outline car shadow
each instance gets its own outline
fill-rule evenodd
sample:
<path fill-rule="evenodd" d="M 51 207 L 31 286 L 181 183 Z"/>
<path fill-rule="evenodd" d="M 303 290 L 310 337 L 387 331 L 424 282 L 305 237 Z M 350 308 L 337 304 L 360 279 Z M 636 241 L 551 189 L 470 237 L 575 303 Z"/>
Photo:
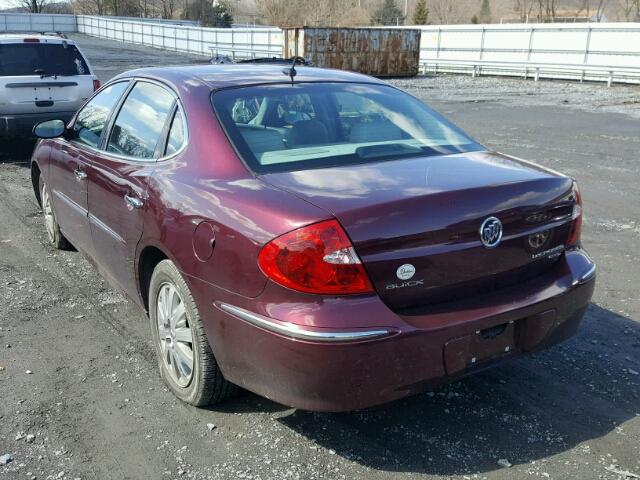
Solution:
<path fill-rule="evenodd" d="M 33 139 L 11 138 L 13 139 L 0 139 L 0 163 L 11 163 L 29 165 L 31 155 L 35 145 L 35 140 Z"/>
<path fill-rule="evenodd" d="M 280 417 L 278 421 L 312 441 L 366 467 L 382 471 L 427 473 L 437 475 L 460 475 L 487 472 L 501 468 L 496 462 L 502 458 L 515 465 L 542 459 L 573 448 L 582 443 L 605 435 L 637 414 L 640 401 L 639 376 L 632 374 L 640 370 L 640 322 L 591 304 L 578 335 L 565 343 L 475 376 L 468 377 L 439 390 L 404 399 L 384 406 L 354 413 L 331 414 L 297 411 Z"/>
<path fill-rule="evenodd" d="M 281 412 L 285 412 L 288 410 L 293 410 L 292 408 L 265 398 L 241 388 L 236 396 L 222 403 L 208 406 L 202 408 L 209 411 L 219 413 L 241 414 L 262 413 L 275 414 Z"/>

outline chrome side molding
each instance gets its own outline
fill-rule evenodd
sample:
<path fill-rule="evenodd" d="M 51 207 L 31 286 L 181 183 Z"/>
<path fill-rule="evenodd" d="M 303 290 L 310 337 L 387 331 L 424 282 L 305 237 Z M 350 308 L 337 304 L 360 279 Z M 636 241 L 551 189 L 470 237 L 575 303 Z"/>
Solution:
<path fill-rule="evenodd" d="M 383 329 L 344 331 L 321 331 L 307 330 L 295 324 L 275 321 L 266 317 L 226 303 L 216 302 L 216 306 L 222 310 L 250 324 L 294 339 L 310 341 L 330 343 L 353 342 L 369 340 L 386 336 L 391 335 L 396 332 Z"/>

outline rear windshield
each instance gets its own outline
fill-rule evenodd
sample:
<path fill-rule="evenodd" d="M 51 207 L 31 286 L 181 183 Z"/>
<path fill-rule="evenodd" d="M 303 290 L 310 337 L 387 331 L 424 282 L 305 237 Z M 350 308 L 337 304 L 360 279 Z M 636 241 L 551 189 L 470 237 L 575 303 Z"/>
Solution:
<path fill-rule="evenodd" d="M 410 156 L 428 156 L 467 152 L 483 148 L 441 116 L 413 97 L 390 86 L 346 83 L 301 83 L 239 88 L 219 91 L 212 96 L 214 107 L 231 141 L 251 169 L 259 173 L 317 168 L 387 160 Z"/>
<path fill-rule="evenodd" d="M 65 76 L 86 75 L 90 74 L 87 64 L 75 45 L 61 43 L 57 44 L 37 43 L 22 43 L 20 44 L 0 44 L 0 76 L 18 76 L 41 75 L 51 76 L 56 75 Z"/>

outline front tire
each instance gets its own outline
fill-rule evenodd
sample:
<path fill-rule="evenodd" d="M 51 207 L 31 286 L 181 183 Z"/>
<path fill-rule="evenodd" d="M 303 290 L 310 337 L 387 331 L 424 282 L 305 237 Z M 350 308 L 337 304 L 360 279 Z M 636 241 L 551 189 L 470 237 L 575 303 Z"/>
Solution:
<path fill-rule="evenodd" d="M 48 187 L 41 176 L 39 178 L 39 190 L 43 214 L 44 224 L 48 239 L 50 244 L 56 248 L 62 250 L 70 250 L 72 246 L 62 233 L 58 224 L 52 204 L 51 194 Z"/>
<path fill-rule="evenodd" d="M 163 260 L 156 267 L 151 277 L 149 296 L 149 318 L 161 376 L 167 385 L 178 398 L 186 403 L 196 406 L 203 406 L 213 403 L 218 403 L 230 398 L 238 388 L 223 377 L 209 344 L 194 300 L 186 283 L 171 260 Z"/>

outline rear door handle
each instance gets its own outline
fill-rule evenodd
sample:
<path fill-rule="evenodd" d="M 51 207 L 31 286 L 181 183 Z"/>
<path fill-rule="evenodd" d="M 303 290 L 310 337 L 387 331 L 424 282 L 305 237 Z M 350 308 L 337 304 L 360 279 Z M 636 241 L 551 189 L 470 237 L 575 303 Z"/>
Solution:
<path fill-rule="evenodd" d="M 129 210 L 142 208 L 141 207 L 143 206 L 143 202 L 140 198 L 126 194 L 125 193 L 124 198 L 126 203 Z"/>
<path fill-rule="evenodd" d="M 76 178 L 76 180 L 81 181 L 86 179 L 87 177 L 87 173 L 79 169 L 75 169 L 74 172 L 74 174 Z"/>

